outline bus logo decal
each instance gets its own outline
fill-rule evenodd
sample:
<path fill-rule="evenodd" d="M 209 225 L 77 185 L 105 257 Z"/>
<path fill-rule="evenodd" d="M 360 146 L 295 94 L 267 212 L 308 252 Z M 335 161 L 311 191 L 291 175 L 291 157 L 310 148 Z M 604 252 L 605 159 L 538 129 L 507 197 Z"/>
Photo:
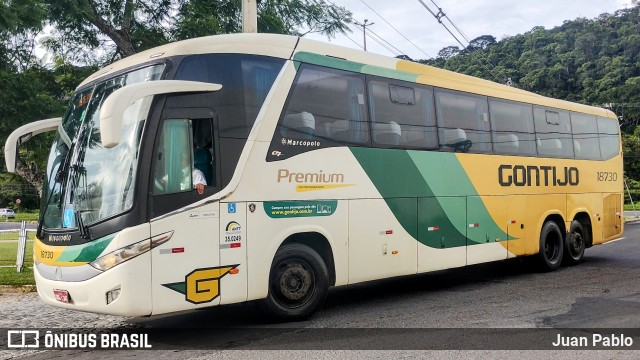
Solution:
<path fill-rule="evenodd" d="M 228 274 L 230 270 L 236 268 L 239 264 L 197 269 L 186 275 L 184 282 L 180 282 L 165 284 L 161 285 L 165 287 L 185 295 L 185 300 L 194 304 L 200 304 L 212 301 L 220 295 L 220 282 L 221 278 Z"/>
<path fill-rule="evenodd" d="M 296 183 L 296 192 L 305 192 L 340 188 L 352 186 L 356 184 L 345 184 L 345 175 L 341 173 L 326 173 L 322 170 L 315 172 L 302 173 L 292 172 L 287 169 L 278 169 L 277 182 Z"/>
<path fill-rule="evenodd" d="M 575 167 L 565 167 L 561 170 L 555 166 L 539 166 L 509 165 L 502 164 L 498 168 L 498 181 L 501 186 L 506 187 L 514 185 L 518 187 L 523 186 L 575 186 L 579 184 L 579 170 Z"/>

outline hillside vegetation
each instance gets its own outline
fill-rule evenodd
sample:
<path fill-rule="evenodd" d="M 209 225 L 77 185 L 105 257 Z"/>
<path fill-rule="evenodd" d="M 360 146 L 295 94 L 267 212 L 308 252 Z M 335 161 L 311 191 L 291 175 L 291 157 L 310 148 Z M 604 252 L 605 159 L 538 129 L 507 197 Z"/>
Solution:
<path fill-rule="evenodd" d="M 617 11 L 613 14 L 603 14 L 594 19 L 579 18 L 571 21 L 565 21 L 563 25 L 549 30 L 537 26 L 526 33 L 508 37 L 498 41 L 492 35 L 484 35 L 472 40 L 464 50 L 454 46 L 443 48 L 436 59 L 424 60 L 420 62 L 454 71 L 503 83 L 511 82 L 515 86 L 543 95 L 591 105 L 606 107 L 614 111 L 620 117 L 625 159 L 625 171 L 628 178 L 640 181 L 640 148 L 638 122 L 640 118 L 640 7 L 636 7 Z M 635 181 L 629 181 L 629 186 L 639 184 Z"/>

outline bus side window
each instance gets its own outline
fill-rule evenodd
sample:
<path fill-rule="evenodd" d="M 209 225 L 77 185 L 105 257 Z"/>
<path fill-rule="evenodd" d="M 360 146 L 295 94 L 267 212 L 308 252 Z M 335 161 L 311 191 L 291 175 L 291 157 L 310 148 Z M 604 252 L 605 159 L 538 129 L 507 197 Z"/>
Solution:
<path fill-rule="evenodd" d="M 534 106 L 534 120 L 536 135 L 537 150 L 540 157 L 574 158 L 574 145 L 571 131 L 570 112 L 556 109 L 550 109 Z"/>
<path fill-rule="evenodd" d="M 532 105 L 499 99 L 489 98 L 489 106 L 492 134 L 493 149 L 495 154 L 536 156 L 536 151 L 535 134 L 533 120 L 533 110 Z"/>
<path fill-rule="evenodd" d="M 487 97 L 456 91 L 440 89 L 436 89 L 435 94 L 435 102 L 436 114 L 439 132 L 439 138 L 441 149 L 446 150 L 450 149 L 452 144 L 451 139 L 456 138 L 460 139 L 459 144 L 454 147 L 454 151 L 481 153 L 492 153 L 492 146 Z"/>
<path fill-rule="evenodd" d="M 192 119 L 193 124 L 194 160 L 193 164 L 196 169 L 202 172 L 206 180 L 206 186 L 217 186 L 216 171 L 214 156 L 215 152 L 213 134 L 213 125 L 211 119 Z"/>
<path fill-rule="evenodd" d="M 438 149 L 435 115 L 433 104 L 433 91 L 431 87 L 405 82 L 370 76 L 368 80 L 369 111 L 372 131 L 372 143 L 374 147 L 396 147 L 408 149 Z"/>
<path fill-rule="evenodd" d="M 364 75 L 336 69 L 332 69 L 308 64 L 301 64 L 299 71 L 279 120 L 278 126 L 274 134 L 267 157 L 267 161 L 277 161 L 306 152 L 322 148 L 338 146 L 370 146 L 369 127 L 365 96 Z"/>

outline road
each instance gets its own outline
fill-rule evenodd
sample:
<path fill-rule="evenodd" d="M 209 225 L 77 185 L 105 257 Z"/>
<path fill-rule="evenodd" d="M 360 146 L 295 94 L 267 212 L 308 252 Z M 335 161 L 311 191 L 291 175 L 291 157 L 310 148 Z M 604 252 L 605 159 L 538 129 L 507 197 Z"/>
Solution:
<path fill-rule="evenodd" d="M 0 230 L 19 230 L 20 228 L 20 222 L 7 222 L 3 220 L 0 220 Z M 28 223 L 26 225 L 27 229 L 36 229 L 38 225 L 34 224 Z"/>
<path fill-rule="evenodd" d="M 168 344 L 185 343 L 194 348 L 199 345 L 209 349 L 239 349 L 247 351 L 237 352 L 193 350 L 156 352 L 117 352 L 119 358 L 222 358 L 251 357 L 257 353 L 249 351 L 263 349 L 370 349 L 362 354 L 332 350 L 308 353 L 286 353 L 305 360 L 310 357 L 361 358 L 422 357 L 426 353 L 407 351 L 389 353 L 375 349 L 423 349 L 433 336 L 449 336 L 451 348 L 466 348 L 457 342 L 464 337 L 485 336 L 477 341 L 491 342 L 501 349 L 500 339 L 486 332 L 488 328 L 495 328 L 498 335 L 503 336 L 507 330 L 522 337 L 527 333 L 516 329 L 557 328 L 625 328 L 638 334 L 640 323 L 640 223 L 626 224 L 624 239 L 587 249 L 584 263 L 574 267 L 564 267 L 552 273 L 537 273 L 520 260 L 501 262 L 367 283 L 332 289 L 323 309 L 310 320 L 292 324 L 274 324 L 267 322 L 254 304 L 242 304 L 154 317 L 123 319 L 111 326 L 166 331 L 163 338 Z M 607 351 L 555 352 L 554 358 L 571 358 L 577 354 L 583 359 L 610 358 L 638 358 L 638 351 L 611 350 Z M 46 306 L 36 302 L 36 306 L 48 312 L 48 318 L 35 324 L 16 320 L 16 326 L 66 327 L 63 318 L 75 314 Z M 25 358 L 43 359 L 72 356 L 76 359 L 92 359 L 107 352 L 67 351 L 44 351 Z M 502 351 L 489 355 L 475 350 L 475 357 L 520 358 L 549 357 L 534 351 Z M 437 352 L 437 357 L 462 358 L 460 351 Z M 261 357 L 281 358 L 282 350 L 268 353 L 259 353 Z M 96 315 L 96 324 L 104 324 L 105 317 Z M 91 327 L 91 319 L 79 326 Z M 527 349 L 526 341 L 520 348 Z M 9 311 L 0 306 L 0 312 Z"/>

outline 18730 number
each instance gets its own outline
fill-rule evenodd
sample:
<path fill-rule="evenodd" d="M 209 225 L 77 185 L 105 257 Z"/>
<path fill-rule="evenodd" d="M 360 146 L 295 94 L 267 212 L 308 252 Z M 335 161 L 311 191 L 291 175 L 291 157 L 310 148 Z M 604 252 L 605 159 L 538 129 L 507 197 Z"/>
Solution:
<path fill-rule="evenodd" d="M 618 173 L 616 172 L 597 172 L 597 181 L 606 182 L 610 182 L 617 181 L 618 177 Z"/>

